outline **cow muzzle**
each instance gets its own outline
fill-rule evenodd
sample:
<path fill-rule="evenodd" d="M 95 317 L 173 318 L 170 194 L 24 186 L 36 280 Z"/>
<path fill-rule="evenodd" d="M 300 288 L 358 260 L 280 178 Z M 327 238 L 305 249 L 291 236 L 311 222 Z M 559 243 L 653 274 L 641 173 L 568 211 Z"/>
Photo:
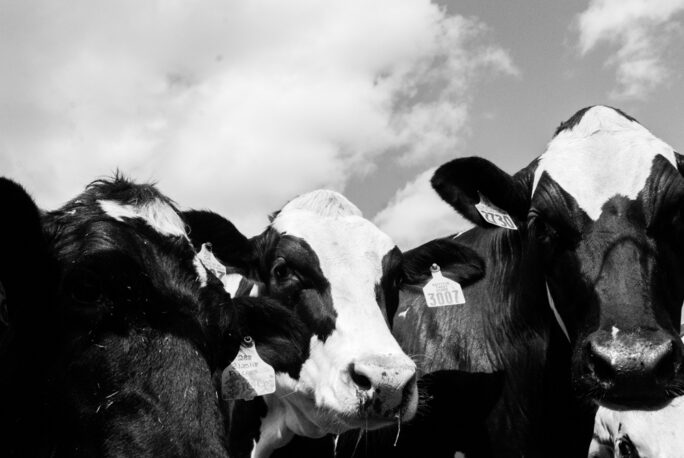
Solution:
<path fill-rule="evenodd" d="M 415 414 L 417 406 L 416 366 L 409 358 L 403 355 L 387 355 L 383 356 L 371 356 L 358 359 L 350 364 L 348 370 L 350 379 L 356 387 L 361 409 L 368 417 L 368 419 L 381 424 L 392 422 L 410 420 Z"/>
<path fill-rule="evenodd" d="M 584 360 L 589 381 L 600 393 L 603 400 L 620 404 L 651 404 L 666 400 L 674 396 L 680 384 L 677 380 L 681 376 L 682 358 L 682 346 L 679 340 L 670 336 L 663 331 L 647 331 L 639 330 L 634 332 L 618 332 L 598 331 L 593 333 L 585 340 L 584 351 Z"/>

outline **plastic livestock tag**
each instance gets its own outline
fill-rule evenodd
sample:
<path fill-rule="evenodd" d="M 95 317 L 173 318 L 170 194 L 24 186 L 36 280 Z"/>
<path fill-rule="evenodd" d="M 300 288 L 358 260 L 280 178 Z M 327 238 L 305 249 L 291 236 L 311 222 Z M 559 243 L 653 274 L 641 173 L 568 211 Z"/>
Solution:
<path fill-rule="evenodd" d="M 263 361 L 259 356 L 255 346 L 251 337 L 246 337 L 236 357 L 226 369 L 222 372 L 222 395 L 224 400 L 233 400 L 238 399 L 249 400 L 255 397 L 270 394 L 275 391 L 275 372 L 272 366 Z"/>
<path fill-rule="evenodd" d="M 480 197 L 480 202 L 475 205 L 476 208 L 482 217 L 489 223 L 493 225 L 512 230 L 517 230 L 517 227 L 510 216 L 504 211 L 500 209 L 486 199 L 482 194 L 478 193 Z"/>
<path fill-rule="evenodd" d="M 206 269 L 210 270 L 217 278 L 222 279 L 226 274 L 226 270 L 225 266 L 218 261 L 212 252 L 210 243 L 204 243 L 202 246 L 200 251 L 197 255 L 200 260 Z"/>
<path fill-rule="evenodd" d="M 431 266 L 432 278 L 423 289 L 424 296 L 428 307 L 436 307 L 465 304 L 466 302 L 462 289 L 459 283 L 443 276 L 441 272 L 440 268 L 436 263 Z"/>

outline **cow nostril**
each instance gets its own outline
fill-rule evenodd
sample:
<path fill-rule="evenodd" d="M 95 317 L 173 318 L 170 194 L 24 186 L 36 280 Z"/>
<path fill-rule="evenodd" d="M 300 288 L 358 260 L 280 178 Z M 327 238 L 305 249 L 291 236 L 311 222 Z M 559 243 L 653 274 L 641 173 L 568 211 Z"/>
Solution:
<path fill-rule="evenodd" d="M 603 383 L 609 383 L 614 380 L 616 374 L 610 361 L 605 354 L 595 347 L 594 343 L 589 343 L 587 348 L 588 354 L 588 366 L 591 372 L 595 377 L 598 380 Z"/>
<path fill-rule="evenodd" d="M 402 396 L 404 399 L 408 399 L 411 395 L 414 389 L 417 378 L 417 374 L 414 372 L 413 376 L 406 383 L 403 388 Z"/>
<path fill-rule="evenodd" d="M 372 387 L 372 383 L 370 378 L 362 373 L 358 371 L 358 369 L 354 363 L 350 363 L 349 370 L 350 376 L 352 380 L 361 390 L 366 391 L 370 390 Z"/>
<path fill-rule="evenodd" d="M 675 348 L 670 341 L 667 344 L 662 346 L 662 348 L 655 357 L 653 373 L 657 379 L 664 380 L 670 380 L 676 372 L 677 360 Z"/>

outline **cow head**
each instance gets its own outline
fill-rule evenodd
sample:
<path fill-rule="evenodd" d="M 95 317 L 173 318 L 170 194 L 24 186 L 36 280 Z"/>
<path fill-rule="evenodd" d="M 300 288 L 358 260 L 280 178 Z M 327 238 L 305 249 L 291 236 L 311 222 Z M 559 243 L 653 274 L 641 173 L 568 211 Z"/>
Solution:
<path fill-rule="evenodd" d="M 678 156 L 672 148 L 657 138 L 632 118 L 613 108 L 597 106 L 582 110 L 560 126 L 544 153 L 525 169 L 512 177 L 484 159 L 468 158 L 454 160 L 439 168 L 433 178 L 433 186 L 446 201 L 476 224 L 487 225 L 474 206 L 482 196 L 511 215 L 528 239 L 528 255 L 538 256 L 552 297 L 573 345 L 572 377 L 582 394 L 600 401 L 648 403 L 671 397 L 682 390 L 682 345 L 678 338 L 681 304 L 684 297 L 683 269 L 684 253 L 684 181 L 678 169 Z"/>
<path fill-rule="evenodd" d="M 202 454 L 225 457 L 224 424 L 218 401 L 215 379 L 237 354 L 243 333 L 235 314 L 238 309 L 217 279 L 205 271 L 187 235 L 185 225 L 173 203 L 153 186 L 135 184 L 121 177 L 92 183 L 82 194 L 44 217 L 44 225 L 59 272 L 58 307 L 53 307 L 55 319 L 51 324 L 58 336 L 43 349 L 50 354 L 51 380 L 58 427 L 53 427 L 62 445 L 58 448 L 66 455 L 111 453 L 165 455 Z M 258 308 L 262 304 L 242 303 L 243 308 Z"/>
<path fill-rule="evenodd" d="M 269 227 L 260 235 L 248 240 L 236 233 L 233 226 L 226 222 L 212 237 L 201 228 L 202 212 L 190 212 L 185 215 L 195 237 L 214 240 L 214 252 L 224 263 L 241 267 L 249 276 L 261 283 L 261 293 L 277 299 L 288 306 L 305 330 L 301 345 L 303 352 L 298 364 L 277 368 L 277 390 L 274 398 L 281 398 L 286 405 L 288 428 L 298 434 L 312 437 L 357 428 L 371 429 L 412 418 L 417 408 L 416 365 L 400 348 L 387 327 L 386 296 L 394 294 L 390 277 L 400 262 L 401 254 L 389 237 L 362 216 L 358 208 L 341 195 L 331 191 L 314 191 L 292 200 L 273 216 Z M 232 240 L 224 255 L 220 245 L 221 238 Z"/>

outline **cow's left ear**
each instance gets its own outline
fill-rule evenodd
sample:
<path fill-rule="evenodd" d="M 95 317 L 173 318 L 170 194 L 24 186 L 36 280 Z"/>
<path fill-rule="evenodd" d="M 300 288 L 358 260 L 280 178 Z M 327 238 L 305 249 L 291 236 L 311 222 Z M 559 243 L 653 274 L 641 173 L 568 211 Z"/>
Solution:
<path fill-rule="evenodd" d="M 431 241 L 404 253 L 403 258 L 404 284 L 413 285 L 424 285 L 431 277 L 430 267 L 435 263 L 439 266 L 443 275 L 465 286 L 474 283 L 485 275 L 485 262 L 474 250 L 457 242 L 451 238 L 444 238 Z"/>
<path fill-rule="evenodd" d="M 467 157 L 453 160 L 439 167 L 431 179 L 432 186 L 442 199 L 448 203 L 457 211 L 474 223 L 481 226 L 488 225 L 474 206 L 480 202 L 482 196 L 497 207 L 503 210 L 518 221 L 522 221 L 526 219 L 530 204 L 530 200 L 532 176 L 531 167 L 524 169 L 513 177 L 486 159 L 475 157 Z"/>
<path fill-rule="evenodd" d="M 182 217 L 187 227 L 190 239 L 196 250 L 200 251 L 202 244 L 211 243 L 213 252 L 223 264 L 240 269 L 246 270 L 253 257 L 253 248 L 249 239 L 244 235 L 228 220 L 219 214 L 205 210 L 190 210 L 182 213 Z"/>

